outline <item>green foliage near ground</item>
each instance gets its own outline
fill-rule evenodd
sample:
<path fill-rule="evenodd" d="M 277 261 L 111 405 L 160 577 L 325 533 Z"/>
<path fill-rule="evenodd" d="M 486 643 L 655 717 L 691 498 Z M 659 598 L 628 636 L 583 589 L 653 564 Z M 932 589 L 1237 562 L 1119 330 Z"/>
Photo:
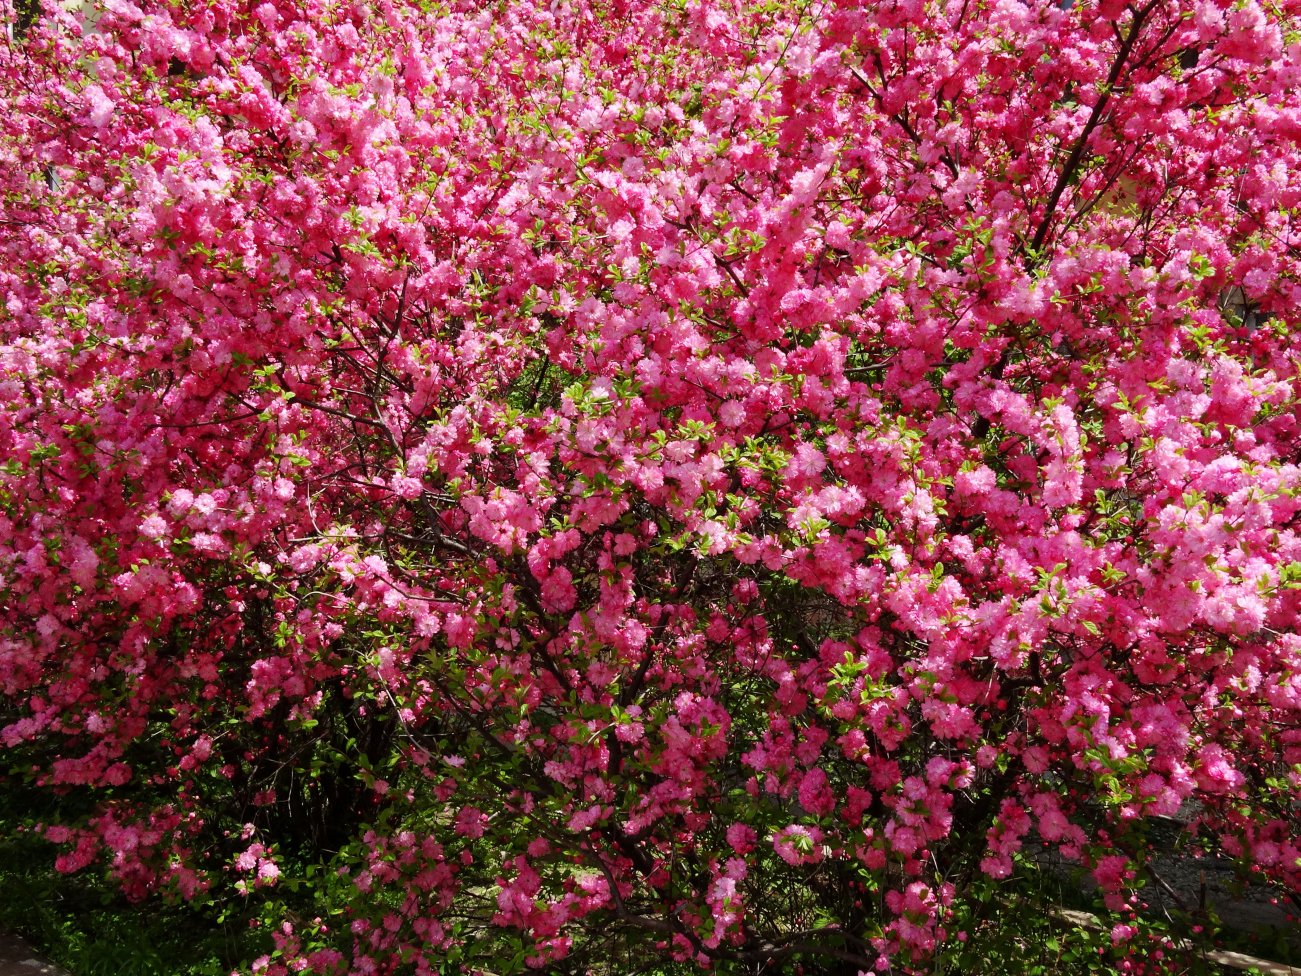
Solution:
<path fill-rule="evenodd" d="M 261 896 L 223 905 L 214 902 L 132 905 L 111 881 L 88 872 L 64 876 L 53 869 L 54 848 L 27 829 L 29 819 L 6 806 L 4 790 L 0 790 L 0 930 L 18 934 L 74 976 L 224 976 L 242 960 L 274 951 L 266 927 L 278 913 L 314 910 L 309 904 L 287 905 L 284 892 L 273 902 Z M 1198 953 L 1170 948 L 1185 936 L 1192 919 L 1172 920 L 1154 926 L 1169 939 L 1163 951 L 1159 945 L 1113 944 L 1107 924 L 1084 928 L 1057 914 L 1061 906 L 1098 912 L 1098 907 L 1071 877 L 1031 868 L 1013 883 L 979 878 L 968 902 L 981 908 L 975 916 L 952 916 L 948 923 L 965 937 L 950 942 L 934 961 L 934 976 L 1142 976 L 1157 961 L 1185 976 L 1217 976 L 1231 972 Z M 1287 965 L 1301 962 L 1301 955 L 1285 930 L 1258 933 L 1220 932 L 1216 942 Z M 650 971 L 638 970 L 648 976 L 685 976 L 698 970 L 670 964 Z M 599 976 L 633 976 L 613 960 L 604 960 L 593 973 Z M 1028 915 L 1023 906 L 1037 897 L 1044 911 Z M 1004 890 L 1010 883 L 1022 890 L 1013 898 Z M 330 915 L 329 906 L 316 904 L 314 911 Z M 788 971 L 807 976 L 813 971 L 799 967 Z M 1199 920 L 1214 925 L 1213 916 Z"/>
<path fill-rule="evenodd" d="M 245 919 L 221 921 L 217 914 L 197 906 L 131 905 L 115 886 L 86 872 L 72 876 L 54 872 L 51 845 L 26 833 L 13 833 L 11 823 L 0 819 L 0 929 L 22 936 L 52 961 L 76 976 L 224 976 L 258 936 Z"/>
<path fill-rule="evenodd" d="M 93 870 L 64 875 L 54 869 L 55 848 L 31 828 L 51 811 L 42 809 L 33 796 L 16 783 L 0 781 L 0 930 L 21 936 L 53 962 L 77 976 L 223 976 L 253 949 L 270 944 L 246 906 L 223 906 L 209 903 L 134 905 L 123 896 L 119 886 Z"/>
<path fill-rule="evenodd" d="M 33 849 L 42 843 L 21 837 L 0 841 L 0 926 L 26 939 L 53 961 L 77 976 L 216 976 L 227 971 L 222 959 L 229 958 L 225 943 L 240 937 L 220 926 L 206 929 L 192 907 L 168 911 L 152 904 L 145 909 L 130 905 L 111 887 L 85 876 L 62 876 L 50 869 L 48 854 Z"/>

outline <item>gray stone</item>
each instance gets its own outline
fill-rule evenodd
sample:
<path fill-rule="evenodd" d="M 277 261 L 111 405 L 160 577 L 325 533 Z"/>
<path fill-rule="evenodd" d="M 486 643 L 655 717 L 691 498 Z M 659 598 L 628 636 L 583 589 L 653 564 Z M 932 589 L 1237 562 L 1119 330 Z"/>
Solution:
<path fill-rule="evenodd" d="M 0 932 L 0 976 L 69 976 L 64 970 L 41 958 L 25 943 L 18 938 Z"/>

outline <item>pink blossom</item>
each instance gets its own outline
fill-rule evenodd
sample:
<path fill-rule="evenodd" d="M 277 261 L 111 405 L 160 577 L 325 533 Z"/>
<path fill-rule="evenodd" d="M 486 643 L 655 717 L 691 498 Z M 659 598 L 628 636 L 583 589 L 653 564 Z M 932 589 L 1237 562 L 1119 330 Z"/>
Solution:
<path fill-rule="evenodd" d="M 1195 817 L 1180 834 L 1281 892 L 1301 892 L 1301 827 L 1286 815 L 1301 760 L 1301 418 L 1298 53 L 1294 8 L 1249 0 L 837 4 L 601 3 L 114 2 L 77 14 L 51 4 L 0 48 L 5 210 L 0 240 L 0 783 L 20 783 L 62 870 L 100 871 L 135 902 L 165 894 L 228 906 L 273 946 L 240 972 L 429 973 L 492 962 L 493 947 L 540 971 L 626 949 L 628 968 L 714 970 L 766 958 L 794 970 L 823 964 L 808 947 L 834 945 L 846 970 L 930 971 L 987 884 L 947 888 L 940 877 L 995 879 L 1012 924 L 1038 908 L 1018 894 L 1040 848 L 1093 871 L 1107 907 L 1128 910 L 1151 817 Z M 322 919 L 274 918 L 281 900 L 242 897 L 275 884 Z M 1137 913 L 1112 933 L 1123 949 L 1151 926 Z"/>
<path fill-rule="evenodd" d="M 773 847 L 780 858 L 789 864 L 796 865 L 819 862 L 823 856 L 821 845 L 823 834 L 818 828 L 801 825 L 791 825 L 782 829 L 773 835 Z"/>

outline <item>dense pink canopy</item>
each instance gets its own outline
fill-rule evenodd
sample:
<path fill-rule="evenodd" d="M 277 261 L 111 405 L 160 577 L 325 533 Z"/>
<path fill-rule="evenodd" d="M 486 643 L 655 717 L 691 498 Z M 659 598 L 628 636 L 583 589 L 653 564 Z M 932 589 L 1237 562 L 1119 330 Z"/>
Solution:
<path fill-rule="evenodd" d="M 0 51 L 0 735 L 10 772 L 53 800 L 41 823 L 67 871 L 103 862 L 131 895 L 275 894 L 312 858 L 346 870 L 319 887 L 345 920 L 287 921 L 262 972 L 493 972 L 623 949 L 706 964 L 916 965 L 980 924 L 975 892 L 1050 849 L 1090 871 L 1115 910 L 1142 880 L 1153 818 L 1191 816 L 1200 841 L 1286 892 L 1301 893 L 1301 538 L 1301 281 L 1301 49 L 1295 0 L 1059 4 L 1042 0 L 445 2 L 106 0 L 95 24 L 54 9 Z"/>

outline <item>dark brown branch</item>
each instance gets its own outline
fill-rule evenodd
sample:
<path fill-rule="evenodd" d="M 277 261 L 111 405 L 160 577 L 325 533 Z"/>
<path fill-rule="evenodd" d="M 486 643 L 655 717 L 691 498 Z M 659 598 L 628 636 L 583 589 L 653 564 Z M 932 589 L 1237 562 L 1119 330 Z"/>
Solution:
<path fill-rule="evenodd" d="M 1113 93 L 1122 75 L 1144 22 L 1156 4 L 1156 0 L 1152 1 L 1134 13 L 1130 28 L 1123 40 L 1111 67 L 1100 96 L 1095 104 L 1084 127 L 1072 148 L 1046 203 L 1044 214 L 1025 255 L 1027 270 L 1032 268 L 1049 232 L 1056 209 L 1065 190 L 1077 176 L 1092 134 L 1103 121 Z"/>

